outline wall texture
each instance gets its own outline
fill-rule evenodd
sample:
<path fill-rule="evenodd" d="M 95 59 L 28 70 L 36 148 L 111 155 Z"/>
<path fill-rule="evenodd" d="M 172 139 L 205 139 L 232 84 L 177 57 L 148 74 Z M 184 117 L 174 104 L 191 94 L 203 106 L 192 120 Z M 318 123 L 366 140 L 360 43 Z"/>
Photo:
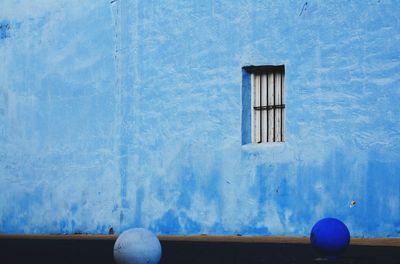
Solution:
<path fill-rule="evenodd" d="M 282 235 L 298 236 L 307 235 L 315 221 L 326 216 L 341 218 L 355 237 L 400 237 L 400 2 L 385 0 L 350 1 L 259 1 L 243 0 L 161 1 L 113 0 L 101 1 L 3 0 L 0 4 L 0 233 L 107 233 L 111 227 L 117 232 L 136 226 L 146 227 L 160 234 L 203 234 Z M 259 145 L 241 145 L 242 66 L 263 64 L 286 64 L 286 143 Z"/>

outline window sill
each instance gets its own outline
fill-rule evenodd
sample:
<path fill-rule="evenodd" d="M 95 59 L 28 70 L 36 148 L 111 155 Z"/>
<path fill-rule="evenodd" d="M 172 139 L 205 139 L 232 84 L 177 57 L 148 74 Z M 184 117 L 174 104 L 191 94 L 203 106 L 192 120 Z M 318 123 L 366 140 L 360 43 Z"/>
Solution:
<path fill-rule="evenodd" d="M 287 146 L 286 142 L 272 142 L 268 143 L 250 143 L 242 145 L 242 150 L 251 152 L 254 151 L 258 151 L 266 149 L 282 149 L 287 147 Z"/>

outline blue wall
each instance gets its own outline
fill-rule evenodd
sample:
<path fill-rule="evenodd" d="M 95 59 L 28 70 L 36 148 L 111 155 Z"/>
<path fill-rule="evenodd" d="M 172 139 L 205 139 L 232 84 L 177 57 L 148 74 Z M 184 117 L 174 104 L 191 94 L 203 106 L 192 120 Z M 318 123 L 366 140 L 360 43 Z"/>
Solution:
<path fill-rule="evenodd" d="M 314 222 L 325 216 L 338 217 L 346 223 L 354 237 L 400 237 L 400 2 L 387 0 L 353 1 L 230 1 L 226 0 L 182 1 L 145 1 L 133 0 L 97 1 L 8 0 L 0 2 L 0 233 L 107 233 L 110 227 L 119 232 L 133 226 L 147 227 L 159 234 L 203 234 L 282 235 L 307 236 Z M 284 63 L 286 72 L 286 142 L 266 145 L 242 144 L 242 66 Z"/>

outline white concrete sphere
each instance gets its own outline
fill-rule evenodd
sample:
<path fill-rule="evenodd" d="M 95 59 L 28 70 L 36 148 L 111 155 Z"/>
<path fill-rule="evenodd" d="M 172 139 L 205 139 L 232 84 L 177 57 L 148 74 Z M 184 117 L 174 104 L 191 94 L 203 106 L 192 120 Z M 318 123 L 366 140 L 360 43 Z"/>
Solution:
<path fill-rule="evenodd" d="M 133 228 L 125 231 L 119 235 L 114 245 L 114 258 L 117 264 L 155 264 L 159 263 L 161 256 L 161 245 L 156 235 L 149 231 L 143 228 Z"/>

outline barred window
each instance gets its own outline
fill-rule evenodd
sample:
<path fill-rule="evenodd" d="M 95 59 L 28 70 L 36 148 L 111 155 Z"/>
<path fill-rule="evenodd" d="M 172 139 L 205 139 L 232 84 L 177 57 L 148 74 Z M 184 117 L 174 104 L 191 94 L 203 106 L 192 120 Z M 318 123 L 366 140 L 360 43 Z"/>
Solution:
<path fill-rule="evenodd" d="M 284 142 L 284 118 L 285 114 L 284 91 L 284 73 L 285 75 L 284 65 L 274 66 L 267 65 L 269 66 L 248 66 L 243 68 L 251 75 L 251 125 L 251 143 Z"/>

